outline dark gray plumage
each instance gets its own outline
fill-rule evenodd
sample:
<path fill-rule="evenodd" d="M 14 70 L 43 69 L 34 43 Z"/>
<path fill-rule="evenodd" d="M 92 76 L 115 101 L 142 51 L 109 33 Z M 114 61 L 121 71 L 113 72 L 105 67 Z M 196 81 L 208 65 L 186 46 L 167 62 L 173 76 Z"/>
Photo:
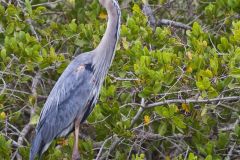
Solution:
<path fill-rule="evenodd" d="M 97 85 L 90 81 L 93 77 L 93 70 L 88 70 L 85 68 L 80 69 L 82 65 L 93 65 L 90 63 L 91 59 L 91 54 L 81 54 L 73 60 L 68 66 L 59 79 L 52 90 L 49 96 L 41 113 L 39 122 L 36 129 L 36 136 L 38 140 L 37 142 L 35 139 L 34 143 L 38 143 L 37 149 L 32 147 L 32 153 L 40 153 L 40 155 L 44 152 L 44 148 L 47 148 L 49 143 L 56 137 L 62 137 L 68 135 L 73 129 L 73 122 L 76 117 L 78 112 L 85 113 L 88 108 L 84 107 L 79 108 L 79 106 L 86 106 L 89 100 L 93 98 L 97 99 L 96 94 L 91 93 L 91 89 Z M 95 101 L 90 104 L 87 106 L 92 109 L 94 105 Z M 41 143 L 39 143 L 39 139 L 41 139 Z M 80 66 L 77 69 L 76 66 Z"/>
<path fill-rule="evenodd" d="M 68 66 L 57 81 L 50 94 L 41 112 L 40 119 L 36 128 L 36 134 L 32 144 L 30 155 L 30 160 L 34 160 L 35 156 L 37 155 L 41 156 L 47 149 L 53 140 L 58 137 L 64 137 L 74 130 L 75 136 L 75 140 L 72 159 L 78 159 L 80 158 L 78 150 L 78 140 L 79 124 L 84 122 L 93 109 L 97 101 L 100 89 L 104 79 L 113 60 L 116 46 L 119 37 L 120 25 L 120 17 L 121 13 L 117 0 L 98 0 L 107 10 L 109 18 L 106 31 L 98 47 L 93 51 L 81 54 L 74 59 Z"/>

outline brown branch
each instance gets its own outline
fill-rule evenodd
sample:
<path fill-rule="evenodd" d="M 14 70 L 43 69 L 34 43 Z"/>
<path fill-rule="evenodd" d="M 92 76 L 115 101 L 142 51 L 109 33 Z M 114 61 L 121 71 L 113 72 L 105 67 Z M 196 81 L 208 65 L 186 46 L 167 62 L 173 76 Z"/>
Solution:
<path fill-rule="evenodd" d="M 0 87 L 1 91 L 2 90 L 8 91 L 14 93 L 19 93 L 24 94 L 31 95 L 32 93 L 24 91 L 14 89 L 6 88 L 5 89 L 5 85 L 4 87 Z M 38 95 L 37 98 L 38 101 L 42 101 L 47 99 L 47 96 L 42 95 Z"/>
<path fill-rule="evenodd" d="M 159 134 L 157 134 L 153 133 L 140 130 L 135 130 L 135 133 L 138 135 L 136 135 L 139 139 L 139 137 L 144 139 L 151 140 L 155 140 L 170 139 L 182 139 L 187 137 L 181 134 L 177 134 L 170 136 L 162 136 Z"/>
<path fill-rule="evenodd" d="M 96 160 L 98 160 L 100 157 L 102 153 L 104 147 L 107 142 L 108 141 L 113 137 L 110 137 L 106 139 L 105 140 L 102 144 L 100 149 L 97 155 Z"/>
<path fill-rule="evenodd" d="M 23 141 L 26 136 L 32 127 L 30 124 L 29 124 L 25 125 L 25 126 L 22 130 L 17 142 L 20 147 L 23 143 Z"/>
<path fill-rule="evenodd" d="M 230 160 L 235 146 L 236 144 L 236 142 L 234 142 L 234 143 L 231 147 L 225 159 L 226 160 Z"/>
<path fill-rule="evenodd" d="M 182 152 L 183 148 L 187 148 L 186 147 L 184 143 L 182 143 L 184 145 L 180 145 L 177 143 L 181 143 L 186 137 L 187 138 L 191 136 L 187 136 L 180 134 L 176 134 L 169 136 L 161 136 L 163 135 L 153 133 L 148 131 L 138 130 L 134 130 L 135 134 L 136 134 L 136 138 L 149 141 L 162 141 L 162 140 L 170 142 L 173 146 L 177 150 Z"/>
<path fill-rule="evenodd" d="M 157 25 L 159 26 L 166 25 L 171 26 L 177 28 L 181 28 L 187 30 L 191 30 L 191 27 L 187 25 L 180 22 L 178 22 L 166 19 L 162 19 L 158 21 Z"/>
<path fill-rule="evenodd" d="M 143 112 L 145 107 L 145 101 L 143 97 L 141 101 L 141 106 L 138 111 L 137 113 L 133 118 L 131 122 L 130 128 L 132 128 L 136 122 Z"/>
<path fill-rule="evenodd" d="M 240 121 L 240 116 L 239 116 L 236 121 L 232 124 L 230 124 L 230 125 L 223 128 L 218 129 L 221 131 L 229 131 L 234 130 L 239 123 Z"/>
<path fill-rule="evenodd" d="M 52 8 L 56 6 L 58 3 L 63 2 L 65 1 L 63 0 L 55 0 L 57 1 L 43 3 L 32 5 L 32 7 L 35 7 L 44 6 Z"/>
<path fill-rule="evenodd" d="M 209 103 L 223 101 L 238 101 L 240 100 L 240 96 L 233 96 L 231 97 L 222 97 L 210 99 L 179 99 L 163 100 L 163 101 L 150 104 L 149 104 L 144 108 L 150 108 L 163 105 L 177 103 Z"/>
<path fill-rule="evenodd" d="M 30 27 L 30 29 L 33 35 L 36 37 L 37 41 L 40 41 L 40 39 L 37 33 L 36 34 L 35 28 L 34 28 L 32 23 L 32 19 L 28 18 L 26 20 L 27 24 L 28 23 Z M 26 15 L 25 14 L 25 16 L 26 16 Z"/>
<path fill-rule="evenodd" d="M 143 4 L 143 9 L 142 9 L 144 14 L 148 17 L 148 22 L 150 26 L 154 29 L 156 25 L 156 20 L 153 14 L 153 12 L 147 1 L 143 1 L 144 5 Z"/>
<path fill-rule="evenodd" d="M 112 74 L 107 74 L 111 77 L 115 79 L 113 80 L 120 81 L 137 81 L 140 79 L 136 78 L 124 78 L 116 77 Z"/>
<path fill-rule="evenodd" d="M 137 113 L 134 117 L 131 122 L 131 124 L 130 128 L 132 128 L 138 119 L 144 111 L 146 109 L 152 108 L 155 107 L 169 104 L 180 103 L 207 103 L 205 104 L 216 102 L 228 101 L 233 101 L 235 102 L 240 100 L 240 96 L 232 96 L 230 97 L 222 97 L 210 99 L 178 99 L 164 100 L 159 102 L 148 104 L 147 105 L 142 101 L 139 109 Z"/>
<path fill-rule="evenodd" d="M 143 10 L 142 8 L 144 14 L 148 17 L 148 22 L 153 29 L 154 29 L 156 25 L 160 26 L 165 25 L 171 26 L 177 28 L 181 28 L 187 30 L 191 30 L 191 27 L 189 25 L 181 23 L 182 22 L 177 22 L 172 20 L 164 19 L 162 19 L 157 22 L 156 21 L 155 16 L 154 18 L 153 12 L 151 8 L 146 0 L 144 0 L 143 3 L 144 3 L 143 8 Z"/>
<path fill-rule="evenodd" d="M 107 159 L 108 159 L 109 156 L 112 151 L 114 151 L 114 150 L 117 146 L 122 140 L 123 139 L 116 136 L 118 135 L 113 135 L 112 140 L 113 138 L 113 141 L 109 149 L 107 150 L 109 151 L 104 152 L 104 154 L 99 158 L 100 160 Z"/>
<path fill-rule="evenodd" d="M 21 8 L 24 15 L 25 18 L 26 16 L 26 20 L 25 20 L 28 25 L 29 25 L 31 33 L 36 37 L 37 41 L 40 41 L 40 38 L 37 33 L 32 23 L 32 21 L 31 17 L 29 17 L 24 7 L 21 7 L 23 6 L 19 3 L 20 8 Z"/>

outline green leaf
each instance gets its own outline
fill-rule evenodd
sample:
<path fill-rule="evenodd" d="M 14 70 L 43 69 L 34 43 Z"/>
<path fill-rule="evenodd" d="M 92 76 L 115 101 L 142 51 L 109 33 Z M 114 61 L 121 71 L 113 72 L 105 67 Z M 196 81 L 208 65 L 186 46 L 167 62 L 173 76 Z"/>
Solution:
<path fill-rule="evenodd" d="M 71 31 L 76 32 L 77 30 L 77 24 L 75 23 L 76 19 L 73 19 L 69 25 L 69 29 L 70 27 Z"/>
<path fill-rule="evenodd" d="M 162 107 L 158 106 L 160 107 L 155 107 L 155 109 L 156 113 L 157 113 L 162 116 L 166 118 L 170 118 L 170 114 L 168 109 L 166 107 Z"/>
<path fill-rule="evenodd" d="M 9 17 L 16 17 L 17 16 L 18 17 L 19 16 L 19 12 L 15 6 L 11 4 L 11 6 L 10 4 L 6 10 L 6 15 Z"/>
<path fill-rule="evenodd" d="M 240 126 L 238 125 L 237 124 L 234 130 L 235 133 L 240 140 Z"/>
<path fill-rule="evenodd" d="M 26 43 L 26 39 L 25 32 L 21 31 L 17 33 L 16 34 L 17 40 L 21 41 L 22 42 Z"/>
<path fill-rule="evenodd" d="M 192 31 L 193 35 L 197 37 L 201 35 L 203 32 L 201 26 L 196 22 L 193 23 Z"/>
<path fill-rule="evenodd" d="M 177 116 L 173 116 L 172 119 L 174 124 L 181 129 L 187 128 L 186 127 L 186 126 L 184 122 L 183 123 L 183 119 Z"/>
<path fill-rule="evenodd" d="M 210 98 L 214 98 L 218 96 L 218 92 L 212 87 L 211 86 L 208 90 L 208 97 Z"/>
<path fill-rule="evenodd" d="M 9 24 L 8 25 L 5 31 L 6 35 L 8 35 L 12 34 L 15 28 L 15 26 L 13 22 Z"/>
<path fill-rule="evenodd" d="M 205 159 L 206 160 L 212 160 L 212 158 L 213 160 L 212 155 L 208 155 Z"/>
<path fill-rule="evenodd" d="M 229 142 L 229 135 L 226 133 L 220 133 L 219 136 L 217 143 L 216 147 L 217 146 L 219 149 L 224 149 Z"/>
<path fill-rule="evenodd" d="M 29 157 L 30 148 L 28 147 L 22 147 L 18 148 L 19 150 L 19 152 L 23 159 L 28 159 Z"/>
<path fill-rule="evenodd" d="M 231 76 L 235 78 L 240 78 L 240 68 L 235 68 L 231 70 L 230 75 Z"/>
<path fill-rule="evenodd" d="M 6 49 L 4 47 L 1 51 L 1 55 L 0 55 L 3 60 L 5 60 L 6 56 Z"/>
<path fill-rule="evenodd" d="M 214 58 L 211 58 L 210 61 L 210 66 L 212 69 L 214 74 L 217 74 L 218 68 L 219 67 L 218 64 L 218 60 L 215 56 Z"/>
<path fill-rule="evenodd" d="M 3 16 L 5 11 L 4 7 L 0 4 L 0 16 Z"/>
<path fill-rule="evenodd" d="M 226 50 L 230 49 L 230 45 L 227 38 L 223 37 L 221 39 L 221 44 L 220 44 L 217 46 L 220 51 L 228 51 Z"/>
<path fill-rule="evenodd" d="M 76 38 L 74 42 L 74 44 L 80 47 L 83 47 L 89 43 L 85 40 L 83 39 L 80 39 Z"/>
<path fill-rule="evenodd" d="M 188 156 L 188 160 L 197 160 L 198 159 L 197 156 L 194 155 L 194 153 L 190 153 Z"/>
<path fill-rule="evenodd" d="M 17 52 L 18 51 L 17 40 L 13 37 L 11 38 L 10 39 L 10 45 L 11 43 L 10 47 L 13 51 Z"/>
<path fill-rule="evenodd" d="M 0 154 L 2 159 L 6 160 L 10 160 L 11 146 L 11 142 L 10 141 L 6 141 L 3 135 L 0 135 Z"/>
<path fill-rule="evenodd" d="M 150 57 L 148 56 L 141 56 L 140 61 L 141 66 L 149 66 L 150 62 Z"/>
<path fill-rule="evenodd" d="M 164 136 L 167 131 L 167 125 L 164 121 L 163 124 L 162 122 L 160 126 L 159 124 L 158 133 L 163 136 Z"/>
<path fill-rule="evenodd" d="M 135 3 L 132 9 L 134 12 L 138 13 L 142 13 L 142 11 L 140 7 L 136 4 Z"/>
<path fill-rule="evenodd" d="M 205 147 L 207 147 L 205 149 L 207 154 L 210 155 L 213 153 L 214 146 L 212 142 L 209 141 L 206 145 Z"/>
<path fill-rule="evenodd" d="M 31 4 L 29 0 L 25 0 L 25 4 L 28 12 L 30 16 L 31 14 L 32 16 L 32 8 Z"/>
<path fill-rule="evenodd" d="M 205 14 L 209 16 L 213 16 L 215 13 L 215 8 L 216 10 L 215 4 L 214 6 L 211 2 L 206 8 L 205 6 Z"/>
<path fill-rule="evenodd" d="M 211 83 L 208 77 L 203 77 L 203 79 L 199 81 L 196 82 L 197 87 L 201 90 L 205 90 L 209 88 L 211 84 Z"/>
<path fill-rule="evenodd" d="M 31 118 L 30 123 L 30 124 L 34 125 L 38 123 L 40 116 L 36 114 Z"/>

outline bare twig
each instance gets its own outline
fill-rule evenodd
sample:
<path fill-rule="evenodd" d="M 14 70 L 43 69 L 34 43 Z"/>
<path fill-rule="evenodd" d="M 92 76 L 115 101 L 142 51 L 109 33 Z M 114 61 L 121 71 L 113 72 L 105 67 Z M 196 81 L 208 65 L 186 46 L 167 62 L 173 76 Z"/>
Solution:
<path fill-rule="evenodd" d="M 35 29 L 32 23 L 32 19 L 28 16 L 28 14 L 25 9 L 24 7 L 20 7 L 22 8 L 22 13 L 23 11 L 25 18 L 26 16 L 26 21 L 25 19 L 26 22 L 29 26 L 32 33 L 36 38 L 39 42 L 40 39 L 36 31 L 35 30 Z M 20 3 L 19 5 L 21 6 Z"/>
<path fill-rule="evenodd" d="M 144 99 L 142 99 L 141 105 L 139 105 L 140 107 L 137 113 L 134 117 L 131 122 L 131 126 L 130 127 L 131 129 L 136 122 L 145 109 L 147 109 L 155 107 L 169 104 L 180 103 L 211 103 L 215 102 L 230 101 L 238 101 L 240 100 L 240 96 L 234 96 L 230 97 L 222 97 L 210 99 L 177 99 L 165 100 L 158 102 L 145 105 Z"/>
<path fill-rule="evenodd" d="M 187 25 L 180 22 L 178 22 L 166 19 L 162 19 L 158 21 L 157 25 L 161 26 L 162 25 L 166 25 L 171 26 L 177 28 L 181 28 L 187 30 L 191 30 L 191 27 Z"/>
<path fill-rule="evenodd" d="M 181 134 L 177 134 L 170 136 L 162 136 L 159 134 L 155 134 L 150 132 L 146 132 L 141 130 L 135 130 L 135 133 L 137 133 L 138 138 L 139 136 L 145 139 L 150 140 L 156 140 L 167 139 L 171 138 L 172 139 L 181 139 L 187 137 Z"/>
<path fill-rule="evenodd" d="M 113 141 L 108 151 L 107 151 L 99 158 L 100 160 L 107 159 L 108 159 L 108 157 L 112 151 L 116 148 L 119 143 L 121 142 L 122 138 L 119 138 L 115 135 L 112 137 Z"/>
<path fill-rule="evenodd" d="M 4 92 L 7 87 L 5 80 L 2 78 L 1 79 L 3 83 L 3 87 L 1 91 L 0 90 L 0 95 L 4 93 Z"/>
<path fill-rule="evenodd" d="M 116 77 L 112 74 L 108 74 L 109 76 L 113 78 L 117 81 L 137 81 L 140 79 L 136 78 L 124 78 Z"/>
<path fill-rule="evenodd" d="M 29 18 L 27 18 L 26 21 L 29 25 L 30 27 L 30 29 L 32 33 L 36 38 L 38 41 L 40 40 L 38 34 L 36 32 L 34 26 L 33 28 L 32 20 Z"/>
<path fill-rule="evenodd" d="M 103 143 L 100 149 L 96 158 L 96 160 L 98 160 L 100 157 L 102 153 L 104 147 L 108 140 L 109 140 L 113 137 L 110 137 L 106 139 Z"/>
<path fill-rule="evenodd" d="M 223 128 L 218 129 L 221 131 L 227 131 L 234 130 L 237 125 L 239 124 L 240 120 L 240 115 L 237 120 L 232 124 L 230 124 L 230 125 Z"/>
<path fill-rule="evenodd" d="M 143 9 L 142 9 L 144 14 L 148 17 L 148 22 L 150 26 L 154 29 L 156 25 L 156 20 L 153 14 L 153 12 L 151 8 L 146 0 L 143 0 L 144 6 L 143 4 Z"/>
<path fill-rule="evenodd" d="M 229 97 L 224 97 L 209 99 L 179 99 L 163 100 L 163 101 L 150 104 L 146 105 L 145 109 L 146 108 L 150 108 L 163 105 L 177 103 L 209 103 L 221 101 L 238 101 L 240 100 L 240 96 L 233 96 Z"/>
<path fill-rule="evenodd" d="M 133 126 L 136 122 L 143 112 L 145 107 L 145 101 L 143 97 L 141 101 L 141 106 L 138 111 L 136 115 L 134 117 L 131 122 L 130 128 L 134 127 Z"/>
<path fill-rule="evenodd" d="M 235 112 L 239 112 L 239 110 L 230 106 L 225 104 L 219 103 L 218 105 L 231 110 Z"/>
<path fill-rule="evenodd" d="M 188 154 L 190 147 L 188 146 L 184 159 L 185 160 L 187 160 Z"/>
<path fill-rule="evenodd" d="M 25 126 L 22 130 L 17 142 L 20 147 L 23 143 L 23 140 L 25 137 L 29 132 L 32 128 L 33 127 L 31 123 L 30 124 L 31 119 L 34 115 L 35 113 L 35 109 L 37 106 L 37 86 L 39 82 L 40 77 L 41 77 L 39 72 L 38 72 L 33 79 L 32 84 L 31 90 L 32 92 L 32 96 L 35 97 L 35 102 L 31 108 L 30 118 L 29 123 L 25 125 Z M 18 154 L 17 155 L 17 159 L 20 160 L 23 158 Z M 16 151 L 17 153 L 18 151 L 18 147 Z"/>
<path fill-rule="evenodd" d="M 232 153 L 236 144 L 236 142 L 234 142 L 234 143 L 231 147 L 228 153 L 226 158 L 224 159 L 226 160 L 230 160 L 232 155 Z"/>
<path fill-rule="evenodd" d="M 64 0 L 55 0 L 57 1 L 43 3 L 32 5 L 32 7 L 44 6 L 51 7 L 55 6 L 57 3 L 64 2 Z"/>

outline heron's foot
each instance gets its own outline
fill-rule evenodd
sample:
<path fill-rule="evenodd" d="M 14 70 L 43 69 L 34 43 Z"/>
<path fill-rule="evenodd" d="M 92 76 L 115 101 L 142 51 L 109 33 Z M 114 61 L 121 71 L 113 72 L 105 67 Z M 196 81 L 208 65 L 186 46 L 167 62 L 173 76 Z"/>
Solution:
<path fill-rule="evenodd" d="M 72 160 L 80 160 L 80 155 L 78 151 L 73 151 L 72 156 Z"/>

